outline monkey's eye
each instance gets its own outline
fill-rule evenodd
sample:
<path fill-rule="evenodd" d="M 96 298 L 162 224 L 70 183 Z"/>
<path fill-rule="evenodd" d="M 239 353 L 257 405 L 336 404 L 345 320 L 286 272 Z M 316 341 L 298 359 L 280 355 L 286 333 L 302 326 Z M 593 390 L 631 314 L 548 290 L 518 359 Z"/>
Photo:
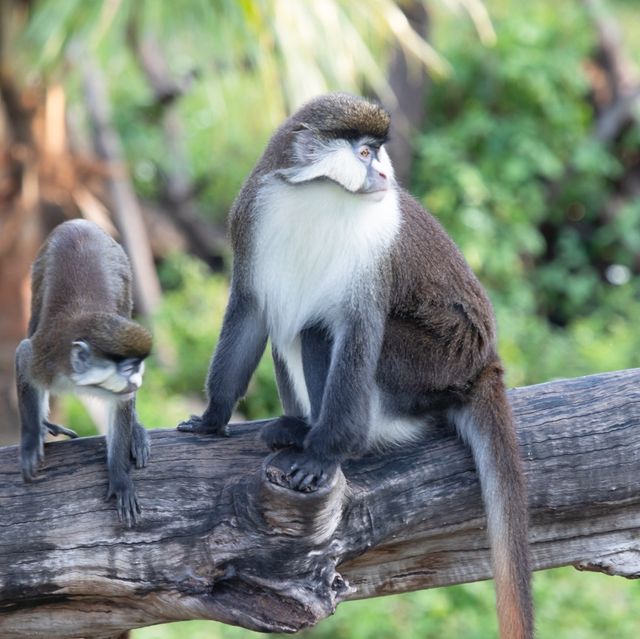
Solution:
<path fill-rule="evenodd" d="M 358 152 L 360 157 L 364 159 L 368 158 L 370 156 L 371 152 L 370 148 L 367 146 L 362 146 L 359 150 Z"/>

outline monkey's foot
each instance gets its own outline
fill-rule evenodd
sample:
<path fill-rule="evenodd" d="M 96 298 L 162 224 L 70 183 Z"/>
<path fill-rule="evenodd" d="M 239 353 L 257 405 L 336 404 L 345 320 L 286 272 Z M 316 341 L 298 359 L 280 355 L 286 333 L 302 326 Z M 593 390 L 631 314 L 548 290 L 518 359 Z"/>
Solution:
<path fill-rule="evenodd" d="M 116 480 L 109 480 L 109 485 L 106 497 L 107 501 L 113 497 L 116 499 L 116 508 L 119 520 L 127 527 L 129 528 L 136 524 L 141 511 L 137 498 L 132 480 L 127 476 Z"/>
<path fill-rule="evenodd" d="M 296 459 L 289 469 L 285 476 L 285 480 L 289 488 L 302 492 L 313 492 L 327 485 L 339 466 L 339 462 L 319 458 L 311 455 L 304 451 L 301 455 L 296 455 Z"/>
<path fill-rule="evenodd" d="M 131 446 L 131 455 L 135 461 L 136 468 L 141 468 L 147 465 L 150 455 L 150 443 L 149 436 L 145 428 L 135 421 L 132 433 Z"/>
<path fill-rule="evenodd" d="M 298 448 L 302 451 L 304 440 L 309 431 L 309 425 L 302 419 L 295 417 L 283 415 L 263 427 L 260 432 L 260 437 L 272 451 L 291 446 Z"/>
<path fill-rule="evenodd" d="M 230 435 L 227 424 L 220 425 L 213 423 L 208 419 L 203 416 L 192 415 L 189 419 L 181 422 L 177 425 L 177 430 L 185 432 L 189 432 L 199 434 L 209 434 L 228 437 Z"/>
<path fill-rule="evenodd" d="M 46 429 L 50 434 L 54 436 L 65 435 L 71 438 L 78 438 L 79 436 L 75 431 L 66 428 L 57 424 L 52 423 L 47 421 L 48 420 L 43 420 L 43 424 Z"/>

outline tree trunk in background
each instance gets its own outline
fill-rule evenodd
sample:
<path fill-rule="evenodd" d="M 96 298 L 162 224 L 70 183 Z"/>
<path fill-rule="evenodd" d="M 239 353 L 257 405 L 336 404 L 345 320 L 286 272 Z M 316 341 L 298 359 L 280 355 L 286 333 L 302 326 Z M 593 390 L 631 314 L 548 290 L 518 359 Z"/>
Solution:
<path fill-rule="evenodd" d="M 120 140 L 112 125 L 109 100 L 102 72 L 89 58 L 87 52 L 80 52 L 76 60 L 82 72 L 87 110 L 93 131 L 95 149 L 98 157 L 106 162 L 110 170 L 110 175 L 106 177 L 114 219 L 121 235 L 121 240 L 130 260 L 134 278 L 134 298 L 137 312 L 148 318 L 160 302 L 161 290 L 139 204 L 127 170 Z"/>
<path fill-rule="evenodd" d="M 42 232 L 39 221 L 40 210 L 38 194 L 37 159 L 33 151 L 32 121 L 35 111 L 34 104 L 25 103 L 26 94 L 21 94 L 14 81 L 11 65 L 10 47 L 11 31 L 21 25 L 24 13 L 5 2 L 0 2 L 0 445 L 18 442 L 19 426 L 15 390 L 14 367 L 15 350 L 19 342 L 25 337 L 29 311 L 29 279 L 30 265 L 37 252 L 42 239 Z"/>
<path fill-rule="evenodd" d="M 394 166 L 396 177 L 402 186 L 408 187 L 414 153 L 412 141 L 415 135 L 421 131 L 425 115 L 425 107 L 429 81 L 424 65 L 415 60 L 409 61 L 400 47 L 397 45 L 388 70 L 389 82 L 398 102 L 394 105 L 386 105 L 391 113 L 391 131 L 390 140 L 387 146 Z M 427 40 L 430 22 L 425 4 L 418 0 L 409 0 L 399 4 L 412 27 Z"/>
<path fill-rule="evenodd" d="M 180 99 L 191 87 L 196 76 L 193 72 L 181 78 L 175 78 L 171 71 L 165 54 L 158 40 L 150 35 L 141 36 L 138 20 L 138 14 L 135 10 L 131 15 L 127 30 L 128 44 L 154 96 L 155 106 L 162 111 L 162 125 L 166 150 L 165 167 L 166 174 L 164 198 L 170 217 L 187 239 L 190 251 L 216 271 L 223 267 L 223 256 L 227 256 L 229 249 L 226 232 L 218 228 L 201 214 L 195 199 L 196 187 L 190 173 L 188 156 L 185 143 L 186 137 L 178 104 Z"/>
<path fill-rule="evenodd" d="M 13 237 L 13 241 L 0 252 L 0 446 L 18 442 L 19 426 L 15 389 L 14 365 L 15 351 L 18 344 L 26 335 L 30 304 L 29 295 L 29 276 L 31 263 L 40 245 L 42 237 L 38 218 L 33 211 L 23 212 L 18 216 L 24 219 L 18 231 Z M 3 219 L 0 223 L 0 235 L 11 222 L 8 211 L 2 208 L 0 214 Z"/>

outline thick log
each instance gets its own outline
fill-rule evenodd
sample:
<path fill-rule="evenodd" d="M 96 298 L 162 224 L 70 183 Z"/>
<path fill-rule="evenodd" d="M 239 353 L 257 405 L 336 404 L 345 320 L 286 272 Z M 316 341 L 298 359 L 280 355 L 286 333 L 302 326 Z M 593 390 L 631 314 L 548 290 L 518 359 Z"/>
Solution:
<path fill-rule="evenodd" d="M 134 475 L 144 513 L 139 527 L 125 530 L 118 522 L 113 504 L 104 501 L 107 483 L 104 440 L 99 437 L 47 444 L 43 480 L 27 486 L 20 477 L 15 446 L 0 450 L 0 637 L 91 637 L 113 635 L 126 629 L 175 620 L 213 619 L 264 631 L 295 631 L 328 616 L 340 601 L 489 578 L 490 569 L 484 517 L 476 475 L 469 453 L 445 425 L 426 431 L 424 443 L 347 463 L 323 492 L 299 494 L 277 485 L 291 451 L 270 455 L 256 437 L 260 423 L 236 425 L 227 440 L 163 430 L 152 431 L 152 461 Z M 530 490 L 532 552 L 535 569 L 572 564 L 580 568 L 633 577 L 640 576 L 640 368 L 517 389 L 511 393 Z"/>

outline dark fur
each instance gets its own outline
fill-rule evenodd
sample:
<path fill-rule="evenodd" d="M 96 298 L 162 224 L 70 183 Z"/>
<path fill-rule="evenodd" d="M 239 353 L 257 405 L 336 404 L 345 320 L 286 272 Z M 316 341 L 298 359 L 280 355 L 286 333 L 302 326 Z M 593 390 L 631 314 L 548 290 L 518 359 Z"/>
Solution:
<path fill-rule="evenodd" d="M 288 477 L 292 489 L 312 490 L 323 483 L 337 464 L 366 450 L 371 392 L 379 388 L 386 411 L 399 416 L 450 418 L 471 447 L 477 463 L 490 522 L 494 523 L 491 541 L 496 578 L 501 635 L 504 639 L 530 639 L 533 635 L 527 531 L 527 498 L 516 436 L 502 378 L 502 367 L 496 351 L 494 315 L 486 294 L 459 251 L 436 220 L 406 193 L 399 189 L 402 226 L 390 252 L 371 273 L 366 292 L 349 305 L 347 327 L 341 326 L 339 336 L 326 326 L 309 326 L 301 333 L 304 373 L 311 400 L 310 429 L 301 416 L 285 372 L 275 357 L 278 380 L 287 415 L 264 428 L 264 440 L 272 447 L 294 444 L 304 449 Z M 255 302 L 249 278 L 255 218 L 261 214 L 255 202 L 265 177 L 291 167 L 301 153 L 295 150 L 299 136 L 318 130 L 320 136 L 356 135 L 386 137 L 390 118 L 380 107 L 342 93 L 320 97 L 301 108 L 279 128 L 239 194 L 231 213 L 231 231 L 235 257 L 231 298 L 208 379 L 209 406 L 202 417 L 195 417 L 179 426 L 183 430 L 222 433 L 236 401 L 244 392 L 267 339 L 267 329 Z M 491 475 L 500 487 L 500 500 L 486 488 Z"/>
<path fill-rule="evenodd" d="M 73 432 L 46 421 L 42 413 L 42 398 L 59 376 L 68 377 L 71 372 L 70 352 L 73 341 L 83 340 L 104 357 L 116 361 L 127 358 L 145 359 L 151 350 L 151 335 L 141 326 L 132 321 L 131 272 L 128 259 L 120 246 L 94 224 L 78 220 L 58 225 L 44 244 L 32 268 L 32 312 L 28 330 L 28 339 L 23 340 L 16 353 L 16 370 L 22 429 L 21 444 L 21 463 L 25 480 L 34 480 L 38 464 L 44 457 L 43 440 L 45 432 L 75 436 Z M 148 435 L 135 415 L 134 399 L 123 401 L 113 397 L 118 403 L 109 437 L 109 496 L 116 495 L 119 516 L 127 523 L 134 522 L 139 509 L 129 472 L 132 457 L 138 467 L 145 465 L 149 455 Z"/>

